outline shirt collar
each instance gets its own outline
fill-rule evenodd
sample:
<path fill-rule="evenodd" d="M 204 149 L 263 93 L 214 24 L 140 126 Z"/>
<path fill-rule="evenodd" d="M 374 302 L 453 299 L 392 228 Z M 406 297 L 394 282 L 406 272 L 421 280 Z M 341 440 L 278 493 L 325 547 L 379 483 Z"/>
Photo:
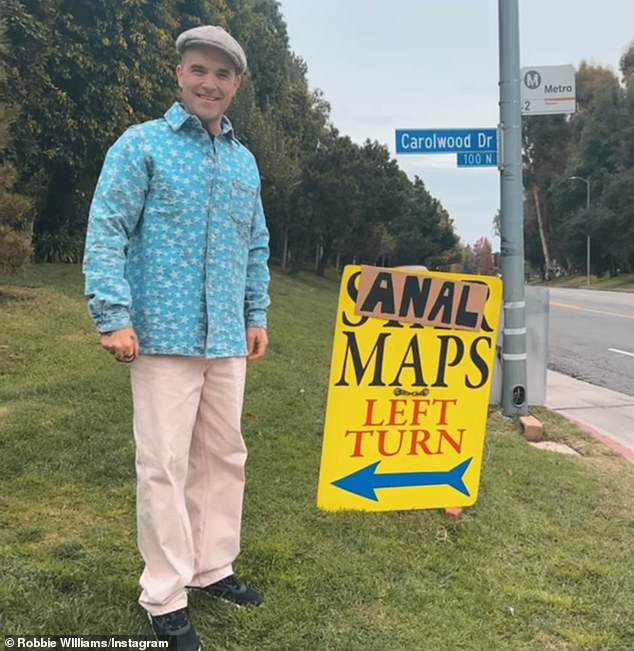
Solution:
<path fill-rule="evenodd" d="M 175 131 L 179 131 L 188 120 L 194 124 L 196 124 L 203 128 L 202 123 L 198 117 L 188 112 L 181 102 L 175 102 L 164 115 L 164 117 L 170 127 Z M 232 124 L 226 116 L 223 116 L 221 122 L 221 133 L 217 135 L 224 135 L 236 140 Z"/>

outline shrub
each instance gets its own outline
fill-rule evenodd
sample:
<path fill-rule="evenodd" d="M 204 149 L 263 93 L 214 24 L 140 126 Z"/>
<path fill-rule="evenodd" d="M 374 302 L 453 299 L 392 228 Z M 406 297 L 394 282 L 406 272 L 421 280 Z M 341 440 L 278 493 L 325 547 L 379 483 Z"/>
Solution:
<path fill-rule="evenodd" d="M 63 232 L 59 233 L 45 233 L 37 237 L 35 248 L 37 262 L 64 263 L 71 264 L 81 262 L 83 255 L 83 238 L 77 235 L 72 235 Z"/>
<path fill-rule="evenodd" d="M 30 238 L 4 225 L 0 225 L 0 268 L 11 271 L 16 271 L 29 262 L 32 254 L 32 247 L 30 243 Z"/>

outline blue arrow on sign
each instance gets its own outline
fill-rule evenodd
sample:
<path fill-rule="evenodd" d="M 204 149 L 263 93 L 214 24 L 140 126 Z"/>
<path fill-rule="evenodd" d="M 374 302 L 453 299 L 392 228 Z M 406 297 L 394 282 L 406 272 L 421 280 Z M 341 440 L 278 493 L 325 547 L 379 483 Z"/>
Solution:
<path fill-rule="evenodd" d="M 424 486 L 448 485 L 466 496 L 471 496 L 462 478 L 473 458 L 473 456 L 450 470 L 446 471 L 395 473 L 376 474 L 376 470 L 381 462 L 379 461 L 338 480 L 330 482 L 335 486 L 354 494 L 374 501 L 378 501 L 375 490 L 381 488 L 398 488 Z"/>

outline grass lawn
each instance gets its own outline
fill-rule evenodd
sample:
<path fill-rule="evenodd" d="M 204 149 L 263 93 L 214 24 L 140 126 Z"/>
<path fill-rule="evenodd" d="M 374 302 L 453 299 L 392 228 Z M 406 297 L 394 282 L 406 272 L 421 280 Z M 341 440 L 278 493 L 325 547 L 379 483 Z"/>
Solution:
<path fill-rule="evenodd" d="M 324 407 L 337 284 L 308 275 L 293 279 L 275 272 L 272 288 L 271 349 L 268 359 L 251 367 L 243 427 L 250 450 L 242 552 L 236 570 L 264 590 L 266 601 L 260 609 L 237 610 L 195 595 L 190 604 L 205 649 L 295 651 L 343 650 L 458 651 L 634 650 L 634 467 L 553 414 L 537 409 L 550 438 L 567 442 L 582 453 L 580 460 L 531 449 L 518 435 L 515 424 L 494 411 L 489 420 L 486 458 L 478 504 L 458 522 L 449 522 L 437 511 L 378 513 L 323 513 L 315 508 Z M 135 541 L 135 488 L 128 369 L 100 349 L 83 301 L 81 274 L 76 266 L 38 265 L 19 276 L 0 279 L 0 634 L 149 634 L 147 619 L 136 604 L 138 576 L 142 568 Z"/>
<path fill-rule="evenodd" d="M 622 274 L 612 278 L 607 275 L 600 278 L 591 275 L 590 280 L 590 285 L 592 289 L 614 290 L 621 291 L 634 291 L 634 273 Z M 576 274 L 568 276 L 563 276 L 545 283 L 537 283 L 553 287 L 576 288 L 587 288 L 587 278 L 585 274 Z"/>

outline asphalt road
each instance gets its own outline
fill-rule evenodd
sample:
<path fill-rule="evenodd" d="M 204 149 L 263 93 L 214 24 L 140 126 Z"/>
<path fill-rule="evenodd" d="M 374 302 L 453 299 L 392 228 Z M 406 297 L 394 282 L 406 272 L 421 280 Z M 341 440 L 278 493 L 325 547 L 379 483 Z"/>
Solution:
<path fill-rule="evenodd" d="M 615 292 L 592 290 L 550 288 L 549 368 L 573 377 L 629 395 L 634 396 L 634 293 Z"/>

